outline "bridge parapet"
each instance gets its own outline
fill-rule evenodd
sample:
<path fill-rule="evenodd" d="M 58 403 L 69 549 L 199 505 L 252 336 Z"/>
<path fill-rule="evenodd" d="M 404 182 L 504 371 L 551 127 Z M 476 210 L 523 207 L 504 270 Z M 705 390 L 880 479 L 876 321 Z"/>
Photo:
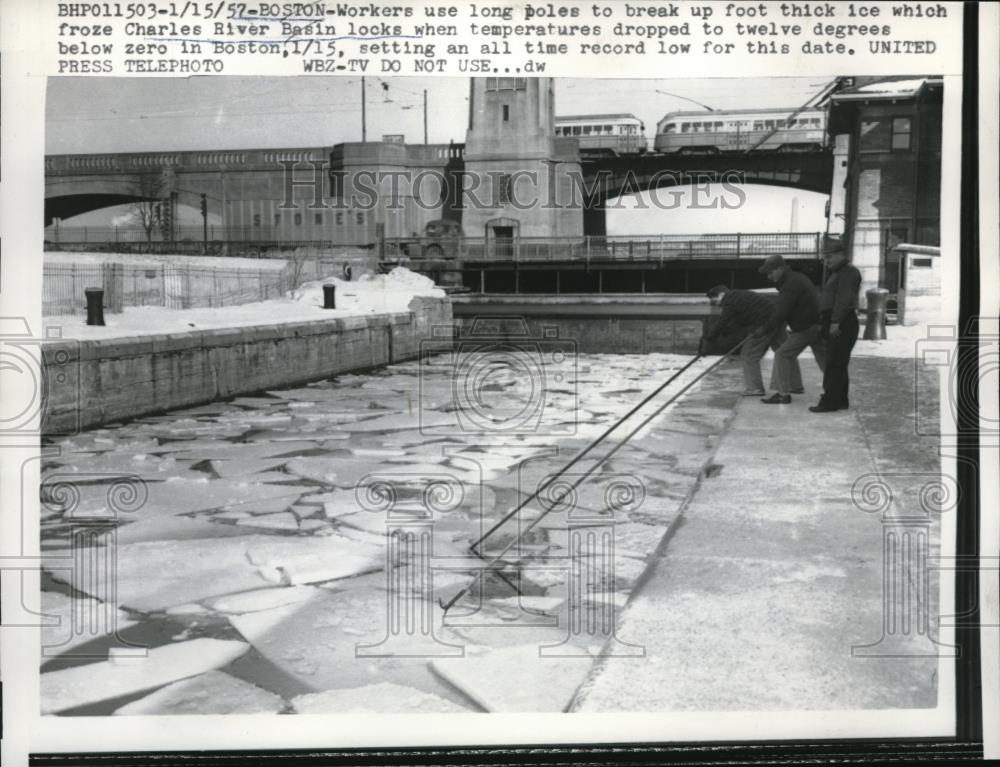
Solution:
<path fill-rule="evenodd" d="M 155 172 L 168 168 L 182 172 L 210 172 L 233 167 L 249 170 L 273 170 L 277 164 L 284 162 L 326 162 L 328 158 L 328 147 L 313 148 L 233 150 L 124 153 L 81 155 L 47 155 L 45 159 L 45 173 L 50 176 L 63 176 L 89 173 Z"/>

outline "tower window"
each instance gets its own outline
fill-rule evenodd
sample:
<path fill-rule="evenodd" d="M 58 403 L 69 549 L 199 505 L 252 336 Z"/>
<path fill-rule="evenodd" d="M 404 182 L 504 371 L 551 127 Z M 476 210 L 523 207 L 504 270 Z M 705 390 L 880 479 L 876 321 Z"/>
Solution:
<path fill-rule="evenodd" d="M 511 200 L 511 188 L 512 176 L 509 174 L 500 174 L 498 181 L 498 190 L 497 199 L 499 204 L 504 205 L 509 204 Z"/>
<path fill-rule="evenodd" d="M 505 104 L 502 107 L 502 118 L 503 122 L 509 122 L 509 105 Z"/>
<path fill-rule="evenodd" d="M 515 90 L 526 90 L 527 84 L 527 78 L 515 78 L 506 77 L 502 78 L 486 78 L 486 83 L 485 87 L 486 91 Z"/>

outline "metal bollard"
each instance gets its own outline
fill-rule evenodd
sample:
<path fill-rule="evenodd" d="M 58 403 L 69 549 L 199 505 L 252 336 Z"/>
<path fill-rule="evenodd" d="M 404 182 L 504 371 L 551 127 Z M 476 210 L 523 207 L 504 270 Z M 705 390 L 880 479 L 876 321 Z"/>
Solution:
<path fill-rule="evenodd" d="M 333 284 L 323 284 L 324 302 L 323 309 L 336 309 L 335 300 L 335 296 L 336 286 Z"/>
<path fill-rule="evenodd" d="M 874 288 L 866 291 L 867 306 L 865 332 L 863 336 L 864 340 L 886 340 L 886 312 L 889 290 L 882 288 Z"/>
<path fill-rule="evenodd" d="M 103 311 L 104 290 L 100 288 L 86 288 L 85 293 L 87 305 L 87 325 L 105 326 Z"/>

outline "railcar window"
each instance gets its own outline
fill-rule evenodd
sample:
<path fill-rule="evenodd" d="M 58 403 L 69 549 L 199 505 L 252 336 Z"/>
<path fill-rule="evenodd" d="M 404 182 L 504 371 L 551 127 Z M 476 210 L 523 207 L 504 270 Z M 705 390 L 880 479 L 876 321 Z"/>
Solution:
<path fill-rule="evenodd" d="M 901 117 L 892 119 L 892 127 L 891 150 L 909 150 L 911 142 L 911 119 L 907 117 Z"/>
<path fill-rule="evenodd" d="M 758 120 L 753 122 L 753 130 L 758 131 L 763 130 L 764 126 L 763 121 Z"/>
<path fill-rule="evenodd" d="M 681 131 L 682 133 L 686 133 L 690 132 L 690 123 L 682 123 L 681 126 Z"/>
<path fill-rule="evenodd" d="M 611 125 L 605 125 L 603 126 L 604 130 L 604 134 L 612 134 L 613 132 L 613 126 Z"/>
<path fill-rule="evenodd" d="M 670 133 L 675 132 L 677 127 L 675 123 L 668 123 L 664 128 L 663 133 Z"/>

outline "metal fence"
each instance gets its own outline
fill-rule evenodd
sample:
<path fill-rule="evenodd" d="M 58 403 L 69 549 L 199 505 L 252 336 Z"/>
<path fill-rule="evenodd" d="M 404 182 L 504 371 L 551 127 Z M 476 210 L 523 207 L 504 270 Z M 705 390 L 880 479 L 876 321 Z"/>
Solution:
<path fill-rule="evenodd" d="M 100 288 L 104 290 L 105 312 L 120 313 L 124 307 L 158 306 L 174 309 L 232 306 L 281 297 L 298 285 L 299 279 L 294 265 L 288 264 L 280 268 L 260 269 L 238 268 L 226 269 L 195 265 L 141 265 L 110 262 L 101 264 L 72 264 L 46 263 L 43 269 L 43 315 L 79 314 L 86 307 L 85 288 Z"/>
<path fill-rule="evenodd" d="M 340 246 L 363 246 L 372 244 L 373 236 L 364 228 L 355 227 L 337 235 L 326 239 L 302 239 L 302 233 L 291 226 L 208 226 L 206 231 L 199 225 L 175 227 L 171 233 L 165 233 L 158 228 L 148 235 L 144 229 L 133 226 L 126 227 L 52 226 L 45 228 L 44 239 L 47 249 L 69 248 L 75 245 L 106 245 L 108 250 L 121 250 L 129 252 L 214 253 L 240 245 L 264 247 L 290 247 L 305 245 L 333 247 Z"/>
<path fill-rule="evenodd" d="M 393 260 L 421 254 L 437 245 L 446 257 L 455 257 L 466 262 L 622 261 L 638 260 L 645 261 L 733 259 L 761 259 L 774 254 L 795 258 L 820 258 L 822 233 L 773 233 L 749 234 L 630 236 L 590 236 L 579 238 L 467 238 L 439 240 L 428 238 L 385 239 L 384 259 Z"/>

